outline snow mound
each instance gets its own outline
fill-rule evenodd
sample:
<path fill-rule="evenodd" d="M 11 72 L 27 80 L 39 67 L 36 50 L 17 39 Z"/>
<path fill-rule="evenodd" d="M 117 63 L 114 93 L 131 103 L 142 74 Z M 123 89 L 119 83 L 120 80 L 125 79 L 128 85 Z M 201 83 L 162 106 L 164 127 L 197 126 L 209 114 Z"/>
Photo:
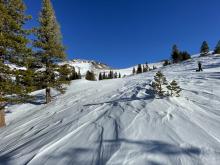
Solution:
<path fill-rule="evenodd" d="M 119 165 L 123 164 L 130 165 L 151 165 L 174 164 L 201 165 L 203 164 L 218 165 L 220 160 L 220 85 L 220 56 L 213 56 L 194 58 L 182 63 L 159 68 L 166 76 L 169 81 L 174 79 L 179 83 L 183 90 L 179 98 L 169 97 L 171 98 L 159 99 L 155 98 L 153 92 L 149 86 L 150 83 L 157 70 L 141 74 L 120 79 L 91 82 L 84 80 L 79 80 L 73 81 L 64 95 L 57 95 L 51 103 L 47 105 L 33 103 L 13 106 L 8 109 L 11 113 L 6 113 L 7 127 L 0 129 L 0 164 L 5 165 L 24 165 L 22 164 L 35 165 L 43 164 L 48 165 L 60 164 L 89 165 Z M 198 60 L 202 62 L 204 68 L 204 72 L 195 72 Z M 39 91 L 35 93 L 41 98 L 43 93 Z"/>

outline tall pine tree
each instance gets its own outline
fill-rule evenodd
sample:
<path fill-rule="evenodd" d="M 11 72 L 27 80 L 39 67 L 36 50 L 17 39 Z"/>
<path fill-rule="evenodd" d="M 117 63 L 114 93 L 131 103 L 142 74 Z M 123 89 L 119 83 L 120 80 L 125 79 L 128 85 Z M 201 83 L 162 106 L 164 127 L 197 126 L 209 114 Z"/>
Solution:
<path fill-rule="evenodd" d="M 28 48 L 27 45 L 30 41 L 26 38 L 30 31 L 24 29 L 25 22 L 31 17 L 24 14 L 26 8 L 24 2 L 21 0 L 0 0 L 0 126 L 5 126 L 4 116 L 4 112 L 5 106 L 9 103 L 16 102 L 24 100 L 25 95 L 26 97 L 27 89 L 23 85 L 14 81 L 11 77 L 16 77 L 16 72 L 11 70 L 4 64 L 6 60 L 13 61 L 14 63 L 18 63 L 22 62 L 24 64 L 26 59 L 31 53 L 31 49 Z M 14 94 L 14 97 L 9 97 Z"/>
<path fill-rule="evenodd" d="M 219 40 L 215 48 L 214 53 L 216 54 L 220 54 L 220 42 Z"/>
<path fill-rule="evenodd" d="M 63 82 L 58 80 L 54 77 L 54 73 L 56 69 L 56 67 L 54 64 L 55 61 L 60 61 L 65 59 L 66 57 L 65 50 L 61 40 L 62 40 L 62 36 L 60 30 L 60 28 L 56 19 L 52 4 L 50 0 L 43 0 L 42 7 L 40 14 L 39 21 L 40 26 L 35 30 L 36 34 L 37 40 L 35 40 L 34 44 L 38 50 L 37 54 L 39 59 L 43 63 L 46 68 L 46 70 L 44 76 L 44 86 L 46 89 L 46 103 L 49 103 L 51 100 L 50 88 L 52 87 L 57 89 L 61 91 L 63 90 L 62 85 Z"/>
<path fill-rule="evenodd" d="M 177 63 L 181 60 L 180 53 L 178 49 L 177 45 L 173 45 L 172 50 L 171 57 L 173 61 L 173 63 Z"/>
<path fill-rule="evenodd" d="M 205 40 L 202 44 L 201 48 L 200 49 L 200 55 L 203 56 L 208 54 L 209 52 L 209 47 L 207 42 Z"/>

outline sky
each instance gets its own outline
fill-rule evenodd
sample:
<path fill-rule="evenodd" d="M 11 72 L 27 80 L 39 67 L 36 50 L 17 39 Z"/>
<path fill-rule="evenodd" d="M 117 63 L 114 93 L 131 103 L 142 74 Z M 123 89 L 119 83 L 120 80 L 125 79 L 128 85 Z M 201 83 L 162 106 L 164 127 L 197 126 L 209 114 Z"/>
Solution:
<path fill-rule="evenodd" d="M 170 58 L 172 45 L 176 43 L 180 50 L 185 50 L 192 54 L 198 54 L 201 44 L 205 39 L 212 50 L 220 39 L 220 12 L 219 8 L 220 4 L 220 0 L 52 0 L 57 19 L 61 27 L 63 38 L 63 42 L 66 47 L 66 52 L 69 59 L 81 59 L 96 60 L 107 64 L 115 68 L 125 68 L 140 63 L 161 61 Z M 41 6 L 41 0 L 24 0 L 28 9 L 27 13 L 32 15 L 33 19 L 28 22 L 28 27 L 38 26 L 37 19 Z"/>

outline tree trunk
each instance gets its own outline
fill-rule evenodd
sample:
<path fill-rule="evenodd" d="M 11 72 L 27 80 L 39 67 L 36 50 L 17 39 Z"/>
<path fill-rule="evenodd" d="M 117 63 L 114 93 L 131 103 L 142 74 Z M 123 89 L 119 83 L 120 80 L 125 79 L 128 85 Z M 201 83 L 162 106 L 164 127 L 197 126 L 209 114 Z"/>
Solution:
<path fill-rule="evenodd" d="M 0 109 L 0 127 L 2 127 L 6 126 L 5 119 L 5 114 L 4 109 Z"/>
<path fill-rule="evenodd" d="M 46 90 L 46 104 L 49 104 L 47 103 L 51 102 L 51 92 L 50 87 L 47 87 Z"/>

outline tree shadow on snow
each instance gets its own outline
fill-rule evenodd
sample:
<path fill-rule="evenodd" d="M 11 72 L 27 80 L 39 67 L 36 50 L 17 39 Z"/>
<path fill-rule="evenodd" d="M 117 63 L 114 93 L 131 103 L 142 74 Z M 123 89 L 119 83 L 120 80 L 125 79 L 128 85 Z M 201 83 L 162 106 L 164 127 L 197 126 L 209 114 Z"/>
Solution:
<path fill-rule="evenodd" d="M 96 105 L 109 104 L 117 105 L 117 103 L 124 102 L 139 101 L 150 100 L 156 98 L 155 96 L 155 92 L 151 89 L 146 89 L 145 94 L 147 94 L 143 97 L 139 97 L 138 98 L 137 93 L 133 94 L 131 97 L 125 98 L 120 98 L 113 100 L 103 102 L 88 104 L 83 105 L 85 106 L 92 106 Z"/>

